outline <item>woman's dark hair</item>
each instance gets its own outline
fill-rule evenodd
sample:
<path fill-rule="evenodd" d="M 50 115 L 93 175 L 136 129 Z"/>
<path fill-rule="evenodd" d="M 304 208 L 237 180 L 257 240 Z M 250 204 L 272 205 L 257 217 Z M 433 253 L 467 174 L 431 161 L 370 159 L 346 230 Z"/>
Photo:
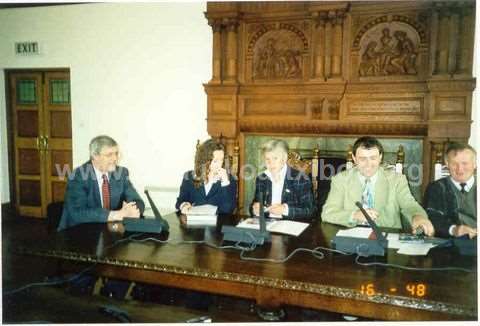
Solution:
<path fill-rule="evenodd" d="M 362 147 L 366 149 L 377 148 L 379 151 L 379 155 L 383 155 L 384 151 L 383 147 L 379 141 L 375 138 L 370 136 L 363 136 L 365 137 L 361 137 L 356 140 L 353 146 L 352 152 L 354 156 L 356 156 L 356 152 L 359 147 Z"/>
<path fill-rule="evenodd" d="M 195 158 L 194 173 L 194 180 L 193 178 L 194 187 L 197 188 L 206 183 L 208 175 L 210 171 L 210 165 L 213 158 L 213 152 L 220 150 L 225 153 L 225 146 L 221 143 L 213 139 L 209 139 L 198 146 L 196 152 Z"/>

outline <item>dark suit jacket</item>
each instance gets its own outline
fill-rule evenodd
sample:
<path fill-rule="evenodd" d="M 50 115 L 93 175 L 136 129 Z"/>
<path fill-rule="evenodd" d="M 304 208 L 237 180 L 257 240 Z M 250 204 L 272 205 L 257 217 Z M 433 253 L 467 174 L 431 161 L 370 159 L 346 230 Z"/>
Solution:
<path fill-rule="evenodd" d="M 102 207 L 101 202 L 101 195 L 93 166 L 90 161 L 73 170 L 68 179 L 65 195 L 63 212 L 57 231 L 82 223 L 106 222 L 110 211 Z M 111 209 L 116 210 L 120 209 L 123 201 L 129 202 L 134 201 L 142 214 L 145 206 L 143 201 L 129 180 L 129 174 L 126 168 L 118 166 L 114 172 L 109 173 L 110 199 Z"/>
<path fill-rule="evenodd" d="M 458 213 L 458 203 L 454 191 L 454 185 L 450 179 L 450 177 L 445 177 L 428 184 L 424 198 L 424 207 L 435 229 L 436 235 L 440 237 L 451 237 L 448 232 L 451 225 L 455 225 L 460 224 Z M 475 184 L 470 191 L 475 191 L 476 195 L 476 180 Z"/>
<path fill-rule="evenodd" d="M 195 188 L 193 183 L 194 177 L 193 171 L 187 171 L 184 175 L 180 189 L 180 192 L 175 205 L 176 209 L 179 210 L 180 206 L 183 202 L 188 202 L 195 206 L 207 204 L 218 206 L 218 213 L 223 213 L 225 214 L 232 213 L 236 207 L 237 182 L 233 176 L 229 175 L 230 185 L 223 187 L 221 185 L 221 181 L 216 181 L 212 186 L 207 196 L 205 193 L 205 189 L 202 184 L 199 188 Z"/>
<path fill-rule="evenodd" d="M 282 203 L 286 203 L 288 206 L 288 218 L 307 218 L 311 217 L 314 211 L 314 206 L 312 190 L 312 184 L 310 178 L 306 174 L 287 166 L 287 172 L 285 177 L 282 195 Z M 254 203 L 259 201 L 260 193 L 262 193 L 267 206 L 271 205 L 272 197 L 272 183 L 268 176 L 264 173 L 263 173 L 256 177 L 255 188 L 255 195 L 252 203 L 250 207 L 250 212 L 253 216 L 253 211 L 252 207 Z"/>

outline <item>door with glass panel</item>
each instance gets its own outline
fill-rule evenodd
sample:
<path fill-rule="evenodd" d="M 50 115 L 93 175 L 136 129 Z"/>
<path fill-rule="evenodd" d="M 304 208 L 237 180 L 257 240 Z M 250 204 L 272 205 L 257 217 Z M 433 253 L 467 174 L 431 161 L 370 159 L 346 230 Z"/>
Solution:
<path fill-rule="evenodd" d="M 10 113 L 10 125 L 12 145 L 10 152 L 13 176 L 15 205 L 18 213 L 25 216 L 45 217 L 47 205 L 55 201 L 63 201 L 66 182 L 65 174 L 72 169 L 72 161 L 70 79 L 68 70 L 37 71 L 16 70 L 7 72 Z"/>

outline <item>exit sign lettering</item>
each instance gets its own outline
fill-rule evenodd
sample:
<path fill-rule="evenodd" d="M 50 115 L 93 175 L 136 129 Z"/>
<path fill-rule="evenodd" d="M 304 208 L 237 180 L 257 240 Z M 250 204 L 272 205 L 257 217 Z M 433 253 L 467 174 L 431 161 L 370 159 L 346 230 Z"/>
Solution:
<path fill-rule="evenodd" d="M 19 43 L 15 43 L 15 53 L 21 55 L 34 55 L 39 54 L 39 49 L 38 42 L 17 42 Z"/>

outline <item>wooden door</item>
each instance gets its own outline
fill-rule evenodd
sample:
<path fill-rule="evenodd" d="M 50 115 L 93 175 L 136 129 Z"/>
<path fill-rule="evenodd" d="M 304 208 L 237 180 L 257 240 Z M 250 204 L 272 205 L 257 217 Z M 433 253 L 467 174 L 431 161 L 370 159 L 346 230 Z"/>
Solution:
<path fill-rule="evenodd" d="M 11 122 L 11 126 L 13 137 L 13 153 L 9 153 L 15 162 L 13 167 L 15 204 L 19 214 L 24 216 L 45 217 L 47 205 L 54 201 L 62 201 L 65 189 L 66 179 L 61 175 L 71 170 L 72 165 L 70 83 L 68 71 L 13 71 L 8 73 Z"/>

